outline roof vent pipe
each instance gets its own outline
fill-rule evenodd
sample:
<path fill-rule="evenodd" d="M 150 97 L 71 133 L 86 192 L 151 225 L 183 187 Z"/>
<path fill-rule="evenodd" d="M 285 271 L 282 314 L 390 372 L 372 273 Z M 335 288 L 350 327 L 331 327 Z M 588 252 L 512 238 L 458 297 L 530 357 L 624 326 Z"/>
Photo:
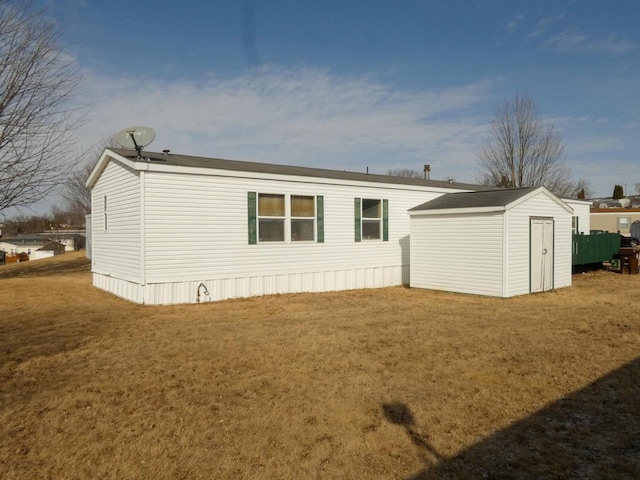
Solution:
<path fill-rule="evenodd" d="M 168 155 L 170 152 L 170 150 L 168 149 L 163 149 L 163 151 L 162 151 L 164 155 Z"/>

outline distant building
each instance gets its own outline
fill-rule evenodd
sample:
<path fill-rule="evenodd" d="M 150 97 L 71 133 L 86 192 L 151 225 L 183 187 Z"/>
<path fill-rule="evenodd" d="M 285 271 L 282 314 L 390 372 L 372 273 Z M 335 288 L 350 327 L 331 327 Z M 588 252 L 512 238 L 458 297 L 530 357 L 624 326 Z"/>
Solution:
<path fill-rule="evenodd" d="M 26 235 L 10 238 L 4 238 L 0 239 L 0 250 L 5 251 L 5 263 L 15 263 L 19 261 L 42 259 L 65 253 L 65 246 L 61 243 L 52 241 L 38 235 Z"/>

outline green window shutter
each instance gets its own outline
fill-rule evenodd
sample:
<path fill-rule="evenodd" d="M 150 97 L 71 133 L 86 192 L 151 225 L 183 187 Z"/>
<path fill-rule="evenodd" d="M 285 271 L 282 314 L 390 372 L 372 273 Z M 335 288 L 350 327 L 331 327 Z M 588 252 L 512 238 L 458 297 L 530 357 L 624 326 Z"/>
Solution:
<path fill-rule="evenodd" d="M 323 196 L 319 195 L 316 198 L 317 208 L 316 206 L 317 224 L 317 243 L 324 243 L 324 203 Z"/>
<path fill-rule="evenodd" d="M 387 241 L 389 240 L 388 229 L 388 200 L 384 199 L 386 200 L 383 200 L 383 241 Z"/>
<path fill-rule="evenodd" d="M 248 192 L 248 243 L 251 245 L 255 245 L 257 242 L 257 223 L 256 206 L 257 192 Z"/>
<path fill-rule="evenodd" d="M 360 242 L 361 240 L 361 198 L 355 198 L 354 212 L 355 224 L 355 242 Z"/>

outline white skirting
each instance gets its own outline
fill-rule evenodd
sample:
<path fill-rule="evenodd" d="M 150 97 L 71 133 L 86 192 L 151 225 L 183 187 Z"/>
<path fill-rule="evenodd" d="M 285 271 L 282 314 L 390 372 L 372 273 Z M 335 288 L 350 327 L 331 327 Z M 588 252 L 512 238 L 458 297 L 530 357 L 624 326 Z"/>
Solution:
<path fill-rule="evenodd" d="M 127 281 L 95 273 L 93 275 L 94 286 L 136 303 L 159 305 L 218 301 L 227 299 L 290 293 L 334 291 L 367 288 L 379 288 L 409 283 L 408 273 L 408 266 L 375 267 L 337 271 L 300 273 L 249 277 L 189 281 L 140 285 Z"/>

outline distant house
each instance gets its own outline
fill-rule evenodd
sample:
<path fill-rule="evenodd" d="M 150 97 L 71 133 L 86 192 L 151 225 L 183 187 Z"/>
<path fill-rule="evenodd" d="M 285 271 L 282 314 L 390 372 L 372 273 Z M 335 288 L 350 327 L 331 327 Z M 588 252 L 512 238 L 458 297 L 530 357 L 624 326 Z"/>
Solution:
<path fill-rule="evenodd" d="M 106 148 L 86 183 L 92 192 L 91 236 L 90 243 L 94 286 L 138 303 L 153 304 L 190 303 L 282 293 L 330 291 L 409 284 L 413 260 L 412 249 L 429 251 L 429 244 L 413 242 L 410 209 L 448 193 L 492 191 L 495 187 L 331 170 L 147 152 L 140 158 L 134 150 Z M 534 190 L 517 209 L 519 249 L 512 248 L 506 239 L 494 245 L 501 255 L 517 255 L 523 258 L 508 260 L 516 271 L 509 278 L 529 287 L 506 289 L 510 295 L 537 291 L 529 285 L 532 274 L 530 244 L 522 239 L 537 235 L 539 227 L 551 234 L 554 261 L 551 281 L 543 283 L 543 291 L 571 284 L 571 221 L 588 211 L 588 204 L 564 202 L 545 190 Z M 485 214 L 484 210 L 459 212 L 453 210 L 431 215 L 431 223 L 442 232 L 438 241 L 465 252 L 471 269 L 482 253 L 474 255 L 475 213 Z M 424 273 L 438 276 L 453 261 L 451 256 L 439 256 L 439 267 Z M 460 277 L 461 282 L 483 283 L 482 275 Z M 449 286 L 432 284 L 435 289 L 452 290 Z M 501 232 L 514 232 L 515 223 Z M 438 222 L 453 215 L 453 221 Z M 504 214 L 509 222 L 516 217 Z"/>
<path fill-rule="evenodd" d="M 633 208 L 611 207 L 609 208 L 592 208 L 590 213 L 591 223 L 591 229 L 613 232 L 618 232 L 622 235 L 629 236 L 631 231 L 631 225 L 636 221 L 640 221 L 640 208 Z"/>
<path fill-rule="evenodd" d="M 6 262 L 10 263 L 15 255 L 19 261 L 25 261 L 24 255 L 26 255 L 26 260 L 35 260 L 49 257 L 65 253 L 65 247 L 60 243 L 51 241 L 38 235 L 23 235 L 16 237 L 0 239 L 0 250 L 2 250 L 7 254 Z"/>
<path fill-rule="evenodd" d="M 55 241 L 64 245 L 66 251 L 73 251 L 85 248 L 86 240 L 86 230 L 51 230 L 53 231 L 39 233 L 39 235 L 51 241 Z"/>

